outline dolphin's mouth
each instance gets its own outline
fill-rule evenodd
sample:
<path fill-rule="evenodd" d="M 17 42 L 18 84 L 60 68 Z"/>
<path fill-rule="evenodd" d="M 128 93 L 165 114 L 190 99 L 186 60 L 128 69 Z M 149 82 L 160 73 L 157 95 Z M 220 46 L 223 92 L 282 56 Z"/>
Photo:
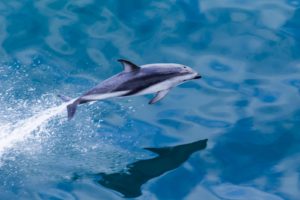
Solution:
<path fill-rule="evenodd" d="M 200 79 L 201 77 L 202 76 L 198 75 L 193 78 L 194 79 Z"/>

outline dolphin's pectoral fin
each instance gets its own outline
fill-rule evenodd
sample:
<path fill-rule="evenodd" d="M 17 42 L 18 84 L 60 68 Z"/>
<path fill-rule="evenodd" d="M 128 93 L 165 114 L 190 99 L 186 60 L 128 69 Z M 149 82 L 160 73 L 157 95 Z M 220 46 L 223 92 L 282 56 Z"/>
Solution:
<path fill-rule="evenodd" d="M 140 69 L 140 67 L 129 61 L 122 59 L 118 59 L 119 62 L 123 65 L 124 69 L 125 72 L 129 72 L 134 71 Z"/>
<path fill-rule="evenodd" d="M 168 90 L 164 90 L 157 92 L 157 93 L 154 98 L 152 98 L 149 102 L 149 104 L 153 104 L 157 102 L 163 98 L 167 95 L 170 89 L 166 89 Z"/>

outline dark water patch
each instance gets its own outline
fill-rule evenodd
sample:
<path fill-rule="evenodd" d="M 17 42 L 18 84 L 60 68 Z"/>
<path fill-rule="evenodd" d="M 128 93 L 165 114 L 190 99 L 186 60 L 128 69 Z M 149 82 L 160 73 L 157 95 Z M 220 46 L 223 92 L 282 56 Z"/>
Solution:
<path fill-rule="evenodd" d="M 274 92 L 262 89 L 257 89 L 257 91 L 256 95 L 262 102 L 269 103 L 273 103 L 277 101 L 280 96 L 279 92 Z"/>
<path fill-rule="evenodd" d="M 258 108 L 258 112 L 262 113 L 263 114 L 274 115 L 281 112 L 282 111 L 282 107 L 280 106 L 263 106 L 265 107 Z"/>
<path fill-rule="evenodd" d="M 249 101 L 247 100 L 239 100 L 235 102 L 234 101 L 234 105 L 237 107 L 244 108 L 248 106 L 249 105 Z"/>
<path fill-rule="evenodd" d="M 232 68 L 229 66 L 225 64 L 221 63 L 217 61 L 214 61 L 210 63 L 210 65 L 211 69 L 212 69 L 219 72 L 227 72 L 232 71 Z"/>
<path fill-rule="evenodd" d="M 245 83 L 247 85 L 253 86 L 257 86 L 262 85 L 267 83 L 267 81 L 266 80 L 258 79 L 246 79 L 242 82 Z"/>
<path fill-rule="evenodd" d="M 288 84 L 297 89 L 298 89 L 299 94 L 300 92 L 300 80 L 297 79 L 293 79 L 293 80 L 286 81 L 287 83 Z"/>
<path fill-rule="evenodd" d="M 219 89 L 223 89 L 236 90 L 238 88 L 238 84 L 236 83 L 235 83 L 221 79 L 218 78 L 208 77 L 204 79 L 207 84 L 215 88 Z"/>

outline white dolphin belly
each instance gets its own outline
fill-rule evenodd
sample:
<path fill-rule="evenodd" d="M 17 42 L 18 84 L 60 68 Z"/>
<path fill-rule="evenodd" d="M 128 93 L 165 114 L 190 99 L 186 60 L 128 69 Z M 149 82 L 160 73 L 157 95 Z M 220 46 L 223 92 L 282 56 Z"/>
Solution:
<path fill-rule="evenodd" d="M 175 82 L 171 80 L 167 80 L 159 83 L 146 88 L 135 94 L 133 94 L 134 96 L 141 95 L 156 93 L 163 90 L 166 90 L 174 86 Z"/>
<path fill-rule="evenodd" d="M 190 78 L 190 76 L 179 76 L 174 78 L 168 79 L 166 80 L 151 86 L 144 89 L 144 90 L 132 95 L 141 95 L 155 93 L 165 90 L 167 90 L 173 87 L 174 87 L 179 84 L 183 82 L 182 81 L 188 78 Z"/>

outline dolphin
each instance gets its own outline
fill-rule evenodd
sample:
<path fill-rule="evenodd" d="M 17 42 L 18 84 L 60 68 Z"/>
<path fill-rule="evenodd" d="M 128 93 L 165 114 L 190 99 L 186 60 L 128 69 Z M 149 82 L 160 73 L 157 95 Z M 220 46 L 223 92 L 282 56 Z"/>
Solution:
<path fill-rule="evenodd" d="M 180 84 L 189 80 L 201 78 L 200 74 L 189 67 L 181 64 L 171 63 L 160 63 L 148 64 L 139 66 L 127 60 L 119 59 L 118 61 L 123 65 L 124 69 L 123 71 L 105 80 L 97 85 L 93 88 L 74 100 L 68 97 L 61 95 L 58 96 L 65 101 L 73 101 L 67 107 L 68 117 L 69 121 L 73 117 L 79 104 L 116 97 L 120 97 L 140 95 L 155 93 L 157 94 L 149 101 L 149 104 L 153 104 L 165 97 L 172 88 Z"/>

